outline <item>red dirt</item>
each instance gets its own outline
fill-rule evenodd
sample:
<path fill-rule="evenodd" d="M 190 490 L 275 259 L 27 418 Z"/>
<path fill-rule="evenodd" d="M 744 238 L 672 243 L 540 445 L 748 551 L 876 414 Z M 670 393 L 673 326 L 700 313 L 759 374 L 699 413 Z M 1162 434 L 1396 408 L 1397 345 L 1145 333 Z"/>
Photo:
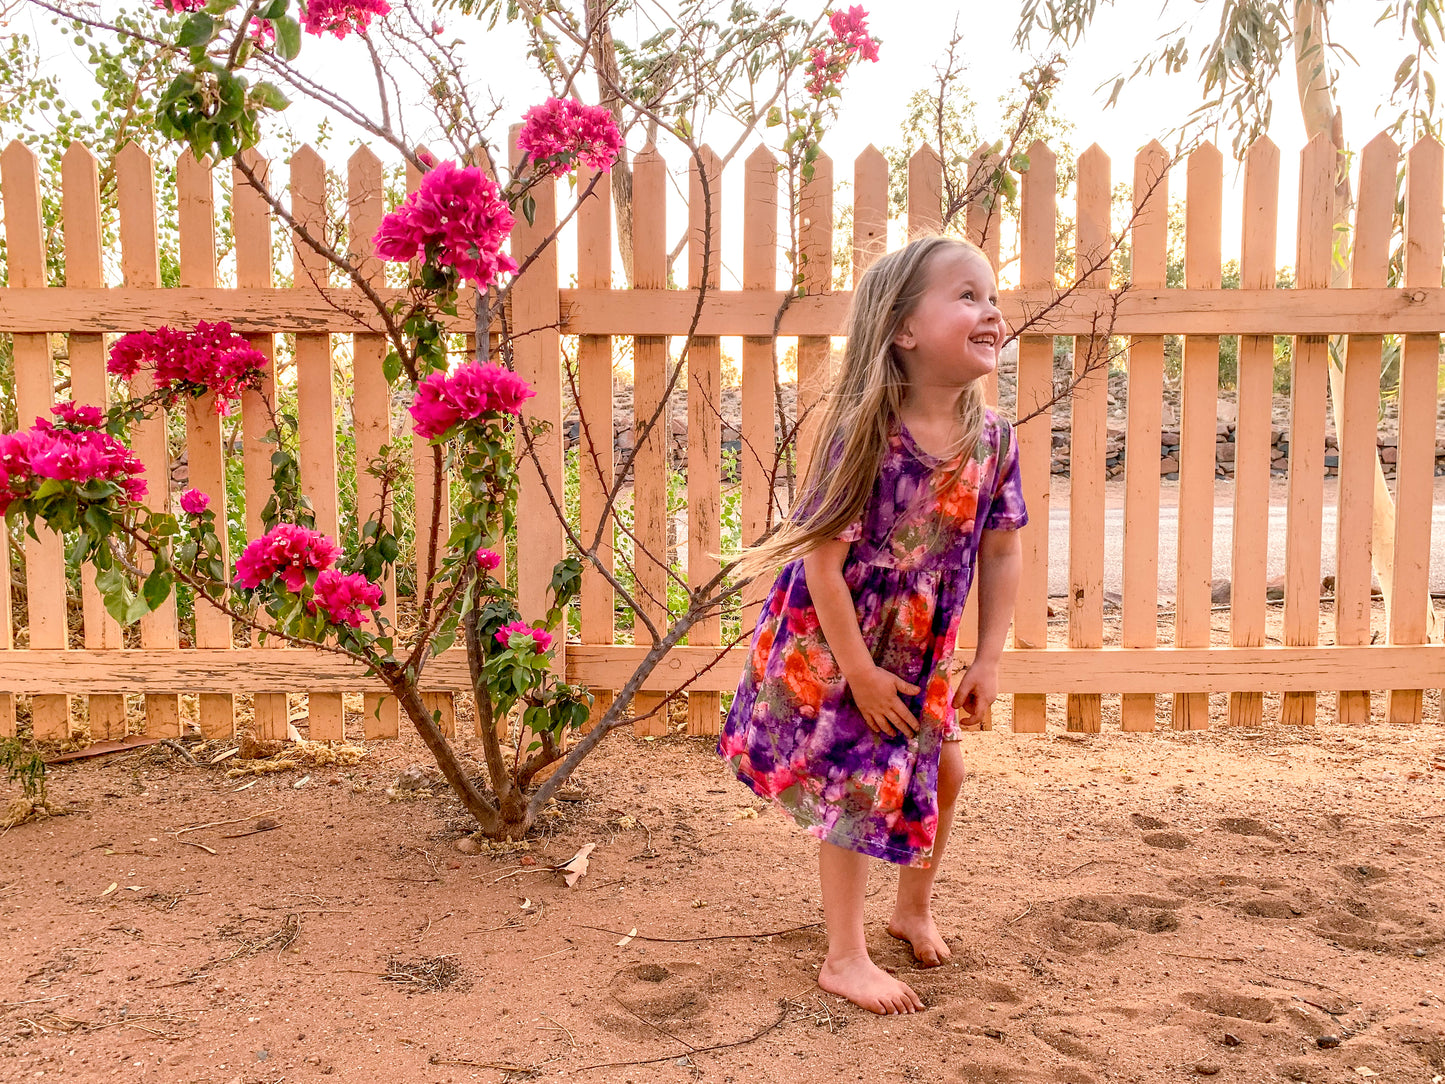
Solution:
<path fill-rule="evenodd" d="M 1439 1081 L 1445 1073 L 1445 876 L 1445 729 L 1433 722 L 1413 729 L 1385 726 L 1018 737 L 1003 729 L 969 736 L 962 819 L 941 877 L 936 909 L 956 962 L 924 973 L 884 931 L 894 877 L 877 865 L 869 908 L 874 956 L 916 986 L 930 1008 L 916 1017 L 877 1018 L 815 990 L 824 939 L 820 928 L 723 940 L 644 940 L 769 933 L 819 920 L 814 844 L 727 777 L 703 739 L 608 740 L 526 854 L 466 856 L 454 846 L 467 826 L 448 794 L 392 802 L 384 790 L 426 754 L 415 739 L 375 746 L 357 766 L 271 776 L 236 794 L 223 769 L 189 767 L 163 747 L 53 769 L 52 798 L 73 812 L 4 834 L 0 908 L 8 935 L 0 977 L 0 1080 L 449 1082 L 576 1078 L 603 1081 L 955 1080 L 972 1082 L 1231 1081 Z M 383 980 L 390 965 L 428 961 L 455 974 L 444 990 Z M 571 890 L 543 867 L 565 861 L 587 842 L 597 844 L 587 872 Z M 709 1054 L 689 1050 L 753 1037 L 783 1015 L 783 1023 L 757 1040 Z M 281 827 L 233 839 L 265 814 Z M 236 818 L 238 823 L 174 835 L 187 826 Z"/>

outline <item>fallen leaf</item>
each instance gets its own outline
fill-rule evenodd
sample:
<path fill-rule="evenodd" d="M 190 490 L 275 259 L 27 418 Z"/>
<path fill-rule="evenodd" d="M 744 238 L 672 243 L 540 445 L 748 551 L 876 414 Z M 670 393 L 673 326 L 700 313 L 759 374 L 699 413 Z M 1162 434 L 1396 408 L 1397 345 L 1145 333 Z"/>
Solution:
<path fill-rule="evenodd" d="M 575 855 L 566 863 L 555 868 L 557 872 L 563 873 L 565 882 L 569 888 L 574 886 L 578 879 L 588 871 L 588 857 L 595 848 L 594 842 L 583 845 Z"/>
<path fill-rule="evenodd" d="M 240 746 L 224 751 L 209 760 L 209 764 L 214 765 L 218 764 L 240 753 Z"/>
<path fill-rule="evenodd" d="M 299 789 L 309 782 L 311 778 L 310 774 L 303 776 L 303 777 L 292 784 L 293 789 Z"/>
<path fill-rule="evenodd" d="M 118 887 L 118 883 L 112 882 L 99 896 L 104 897 L 114 893 Z"/>
<path fill-rule="evenodd" d="M 146 886 L 125 886 L 127 890 L 134 891 L 141 891 L 145 890 Z"/>
<path fill-rule="evenodd" d="M 633 927 L 626 936 L 617 942 L 617 946 L 620 947 L 626 946 L 637 934 L 637 928 Z"/>
<path fill-rule="evenodd" d="M 1364 1066 L 1360 1066 L 1355 1068 L 1356 1073 L 1362 1077 L 1369 1078 L 1378 1076 L 1379 1073 L 1368 1067 Z"/>
<path fill-rule="evenodd" d="M 533 904 L 530 898 L 524 898 L 520 908 L 522 911 L 526 911 L 532 908 Z"/>

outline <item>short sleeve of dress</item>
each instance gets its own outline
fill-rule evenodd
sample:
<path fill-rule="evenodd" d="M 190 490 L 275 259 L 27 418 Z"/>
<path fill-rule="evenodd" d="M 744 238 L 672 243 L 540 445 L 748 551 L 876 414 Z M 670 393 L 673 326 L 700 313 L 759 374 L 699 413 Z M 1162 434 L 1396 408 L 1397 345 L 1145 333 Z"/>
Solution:
<path fill-rule="evenodd" d="M 863 524 L 861 519 L 854 521 L 841 530 L 835 537 L 835 541 L 854 543 L 860 541 L 863 536 Z"/>
<path fill-rule="evenodd" d="M 1027 524 L 1028 518 L 1023 496 L 1017 446 L 1012 425 L 1001 419 L 997 419 L 999 451 L 998 449 L 994 482 L 989 512 L 984 524 L 984 530 L 1016 530 Z"/>

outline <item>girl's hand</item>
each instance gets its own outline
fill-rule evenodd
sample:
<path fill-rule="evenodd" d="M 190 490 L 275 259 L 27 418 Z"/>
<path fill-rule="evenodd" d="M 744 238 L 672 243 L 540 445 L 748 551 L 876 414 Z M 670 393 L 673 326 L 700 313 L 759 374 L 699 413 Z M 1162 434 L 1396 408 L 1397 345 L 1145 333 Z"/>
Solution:
<path fill-rule="evenodd" d="M 917 734 L 919 727 L 918 721 L 904 704 L 898 693 L 915 695 L 920 691 L 918 687 L 875 665 L 847 682 L 854 700 L 868 726 L 875 732 L 891 737 L 901 731 L 911 737 Z"/>
<path fill-rule="evenodd" d="M 964 674 L 952 702 L 959 713 L 958 724 L 963 727 L 978 725 L 982 722 L 985 712 L 998 696 L 998 668 L 996 663 L 987 663 L 976 659 Z"/>

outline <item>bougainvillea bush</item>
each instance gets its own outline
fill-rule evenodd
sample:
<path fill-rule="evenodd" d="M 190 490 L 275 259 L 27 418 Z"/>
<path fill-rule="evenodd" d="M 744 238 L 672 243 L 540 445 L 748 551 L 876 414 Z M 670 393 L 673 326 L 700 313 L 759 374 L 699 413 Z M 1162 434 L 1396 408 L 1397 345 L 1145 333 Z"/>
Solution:
<path fill-rule="evenodd" d="M 441 27 L 412 5 L 370 0 L 155 0 L 174 20 L 174 40 L 145 40 L 172 59 L 178 51 L 188 58 L 154 110 L 162 133 L 212 161 L 228 156 L 292 232 L 369 299 L 389 342 L 384 378 L 409 392 L 412 439 L 429 445 L 435 492 L 453 475 L 463 480 L 448 536 L 439 521 L 416 524 L 418 544 L 434 548 L 433 576 L 417 586 L 416 623 L 403 634 L 384 616 L 385 589 L 401 553 L 388 506 L 362 527 L 352 552 L 318 530 L 302 491 L 287 417 L 264 399 L 266 359 L 224 322 L 140 329 L 113 342 L 109 373 L 133 391 L 110 407 L 65 401 L 21 431 L 0 435 L 0 502 L 11 522 L 65 533 L 71 563 L 90 562 L 109 613 L 129 624 L 161 604 L 179 584 L 261 635 L 347 655 L 361 663 L 397 700 L 437 759 L 449 783 L 489 836 L 512 839 L 525 833 L 552 793 L 601 737 L 625 721 L 630 698 L 659 659 L 735 589 L 721 575 L 653 634 L 648 656 L 591 731 L 568 745 L 590 714 L 590 696 L 555 676 L 552 656 L 586 559 L 610 577 L 597 555 L 601 530 L 590 542 L 567 526 L 574 555 L 555 566 L 546 614 L 522 614 L 499 572 L 501 546 L 513 527 L 520 465 L 539 432 L 524 416 L 533 391 L 510 367 L 510 342 L 488 345 L 494 318 L 505 321 L 507 294 L 535 256 L 509 246 L 517 218 L 534 216 L 534 186 L 571 178 L 575 209 L 597 182 L 577 183 L 578 167 L 604 174 L 625 151 L 623 106 L 699 154 L 684 113 L 705 96 L 673 100 L 657 84 L 605 87 L 608 107 L 577 101 L 573 76 L 553 82 L 559 92 L 523 112 L 516 144 L 521 158 L 508 173 L 498 169 L 481 131 L 458 134 L 457 119 L 478 115 Z M 307 94 L 402 155 L 422 174 L 415 190 L 384 217 L 374 237 L 337 241 L 295 220 L 240 153 L 258 143 L 263 120 L 288 104 L 282 88 Z M 148 479 L 129 445 L 136 425 L 195 396 L 212 396 L 216 412 L 230 414 L 248 389 L 271 410 L 273 493 L 263 512 L 264 532 L 227 563 L 210 495 L 192 488 L 179 495 L 175 514 L 161 496 L 168 479 Z M 732 52 L 755 85 L 760 47 L 771 43 L 783 100 L 811 57 L 814 88 L 788 110 L 789 167 L 811 163 L 821 116 L 848 64 L 877 56 L 860 9 L 807 23 L 738 5 L 733 20 L 755 37 L 701 22 L 701 33 L 730 35 L 710 63 Z M 384 105 L 377 117 L 320 86 L 295 65 L 308 34 L 366 59 L 385 100 L 388 70 L 377 44 L 414 44 L 431 68 L 429 90 L 451 144 L 467 150 L 451 159 L 415 151 Z M 461 638 L 466 647 L 487 775 L 475 779 L 449 744 L 419 692 L 428 661 Z M 460 356 L 446 329 L 469 285 L 477 299 L 477 354 Z M 360 266 L 374 255 L 405 288 L 382 297 Z M 593 56 L 595 25 L 573 43 L 579 65 Z M 573 24 L 551 6 L 544 13 L 563 40 Z M 497 735 L 505 718 L 517 740 L 507 749 Z M 538 772 L 562 761 L 535 790 Z M 74 13 L 96 25 L 90 8 Z"/>

